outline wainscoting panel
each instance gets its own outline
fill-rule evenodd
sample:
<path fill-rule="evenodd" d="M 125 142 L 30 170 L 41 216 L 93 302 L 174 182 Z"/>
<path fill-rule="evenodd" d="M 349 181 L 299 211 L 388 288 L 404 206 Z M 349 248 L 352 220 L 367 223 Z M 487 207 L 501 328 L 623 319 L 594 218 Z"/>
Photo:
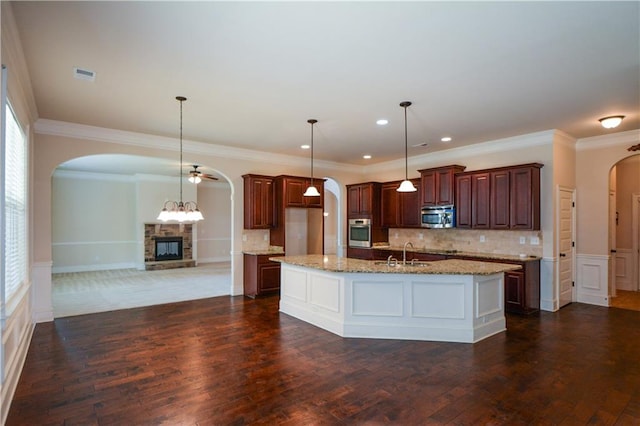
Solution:
<path fill-rule="evenodd" d="M 616 288 L 622 290 L 635 291 L 633 283 L 633 251 L 630 249 L 618 248 L 616 255 Z"/>
<path fill-rule="evenodd" d="M 597 255 L 590 255 L 578 254 L 576 257 L 576 269 L 577 275 L 576 279 L 577 296 L 578 302 L 593 304 L 603 306 L 609 306 L 608 278 L 609 260 L 609 256 Z"/>
<path fill-rule="evenodd" d="M 352 286 L 353 290 L 352 301 L 353 299 L 352 314 L 355 316 L 365 315 L 386 316 L 394 316 L 401 317 L 403 314 L 404 299 L 403 294 L 403 281 L 387 282 L 378 282 L 356 281 L 354 280 Z"/>

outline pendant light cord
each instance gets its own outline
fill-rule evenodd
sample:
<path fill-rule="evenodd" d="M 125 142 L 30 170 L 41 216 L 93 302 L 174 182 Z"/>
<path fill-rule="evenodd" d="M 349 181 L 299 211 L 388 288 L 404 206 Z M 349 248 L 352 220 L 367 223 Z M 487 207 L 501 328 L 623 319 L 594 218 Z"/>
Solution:
<path fill-rule="evenodd" d="M 408 151 L 407 130 L 407 106 L 404 106 L 404 116 L 405 136 L 405 180 L 408 180 Z"/>
<path fill-rule="evenodd" d="M 313 186 L 313 165 L 314 149 L 313 132 L 314 124 L 312 121 L 311 126 L 311 186 Z"/>
<path fill-rule="evenodd" d="M 175 98 L 180 101 L 180 204 L 184 203 L 183 202 L 183 188 L 182 184 L 183 172 L 183 103 L 187 98 L 179 96 Z"/>

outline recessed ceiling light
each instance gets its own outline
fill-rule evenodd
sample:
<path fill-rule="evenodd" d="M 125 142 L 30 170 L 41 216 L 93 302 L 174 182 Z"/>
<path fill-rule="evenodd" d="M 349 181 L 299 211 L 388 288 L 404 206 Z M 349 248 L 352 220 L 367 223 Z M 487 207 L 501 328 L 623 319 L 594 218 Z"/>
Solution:
<path fill-rule="evenodd" d="M 450 137 L 442 137 L 441 140 L 443 142 L 449 142 L 453 139 Z"/>
<path fill-rule="evenodd" d="M 366 159 L 370 159 L 373 157 L 371 156 L 372 155 L 367 154 L 363 155 L 363 158 Z"/>
<path fill-rule="evenodd" d="M 310 147 L 310 145 L 304 144 L 299 147 L 302 149 L 309 149 Z"/>
<path fill-rule="evenodd" d="M 388 124 L 388 120 L 386 119 L 380 119 L 376 121 L 376 124 L 379 125 L 386 125 Z"/>

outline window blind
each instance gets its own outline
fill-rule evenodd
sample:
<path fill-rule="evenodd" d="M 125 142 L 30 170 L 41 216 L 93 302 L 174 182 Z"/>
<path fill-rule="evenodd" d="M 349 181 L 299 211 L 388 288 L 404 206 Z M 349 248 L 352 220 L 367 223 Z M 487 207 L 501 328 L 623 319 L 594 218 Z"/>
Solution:
<path fill-rule="evenodd" d="M 25 134 L 19 124 L 13 111 L 7 101 L 5 105 L 5 114 L 4 173 L 4 216 L 5 220 L 4 239 L 4 303 L 6 303 L 25 281 L 27 276 L 27 179 L 27 154 Z"/>

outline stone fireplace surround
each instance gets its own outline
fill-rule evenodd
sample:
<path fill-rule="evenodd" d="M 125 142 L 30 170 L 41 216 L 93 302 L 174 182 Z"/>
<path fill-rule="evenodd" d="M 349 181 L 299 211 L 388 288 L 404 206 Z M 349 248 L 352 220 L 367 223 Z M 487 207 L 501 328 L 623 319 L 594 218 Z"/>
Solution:
<path fill-rule="evenodd" d="M 152 224 L 146 223 L 144 230 L 145 270 L 155 270 L 193 267 L 197 264 L 193 258 L 193 235 L 192 224 Z M 183 260 L 155 261 L 155 237 L 182 237 Z"/>

